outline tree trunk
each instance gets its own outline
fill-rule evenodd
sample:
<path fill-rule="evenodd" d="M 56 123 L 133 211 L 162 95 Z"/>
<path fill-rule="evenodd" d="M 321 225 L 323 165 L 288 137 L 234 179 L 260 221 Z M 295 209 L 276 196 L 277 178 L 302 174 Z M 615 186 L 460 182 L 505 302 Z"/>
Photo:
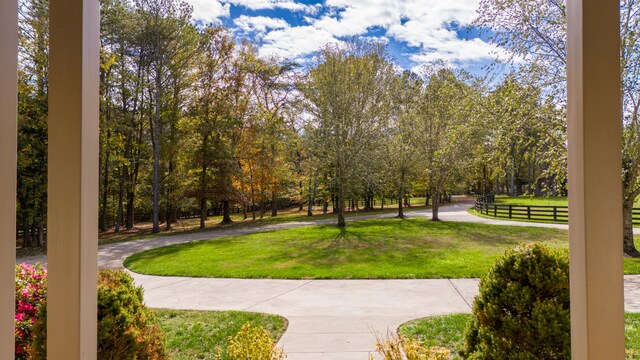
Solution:
<path fill-rule="evenodd" d="M 310 200 L 307 205 L 307 216 L 313 216 L 313 204 Z"/>
<path fill-rule="evenodd" d="M 159 224 L 159 180 L 160 152 L 160 124 L 161 108 L 160 104 L 162 83 L 161 80 L 161 73 L 159 65 L 156 65 L 155 84 L 156 88 L 155 107 L 155 113 L 151 120 L 151 135 L 153 155 L 152 202 L 152 220 L 153 224 L 152 229 L 152 233 L 157 233 L 160 231 Z"/>
<path fill-rule="evenodd" d="M 315 200 L 315 190 L 316 189 L 312 190 L 313 176 L 313 169 L 310 176 L 309 175 L 308 187 L 308 191 L 307 212 L 307 216 L 313 216 L 313 207 Z"/>
<path fill-rule="evenodd" d="M 152 233 L 157 233 L 160 231 L 159 224 L 159 162 L 160 152 L 159 145 L 154 140 L 153 149 L 153 164 L 152 195 L 152 223 L 153 221 Z M 153 137 L 156 138 L 155 134 Z M 156 132 L 154 129 L 154 133 Z"/>
<path fill-rule="evenodd" d="M 516 195 L 515 186 L 515 178 L 513 169 L 511 170 L 510 179 L 510 183 L 509 196 L 514 196 Z"/>
<path fill-rule="evenodd" d="M 178 212 L 178 207 L 174 205 L 170 213 L 171 216 L 170 216 L 172 223 L 176 223 L 178 220 L 177 214 Z"/>
<path fill-rule="evenodd" d="M 432 208 L 432 221 L 438 221 L 440 220 L 438 216 L 440 215 L 438 213 L 439 209 L 440 197 L 440 193 L 436 191 L 432 191 L 432 203 L 433 201 Z"/>
<path fill-rule="evenodd" d="M 199 188 L 200 194 L 200 223 L 199 228 L 204 230 L 205 226 L 205 222 L 207 218 L 207 190 L 206 186 L 207 178 L 208 166 L 206 152 L 208 144 L 208 135 L 204 135 L 202 145 L 201 154 L 202 158 L 200 180 Z"/>
<path fill-rule="evenodd" d="M 200 223 L 199 228 L 204 230 L 205 226 L 205 222 L 207 218 L 207 202 L 206 198 L 202 197 L 200 200 Z"/>
<path fill-rule="evenodd" d="M 327 214 L 328 210 L 328 205 L 329 205 L 327 200 L 325 199 L 323 202 L 323 214 Z"/>
<path fill-rule="evenodd" d="M 343 229 L 346 225 L 345 218 L 345 200 L 341 198 L 340 198 L 338 202 L 339 202 L 338 207 L 338 221 L 337 226 Z"/>
<path fill-rule="evenodd" d="M 131 191 L 127 193 L 126 216 L 126 230 L 127 228 L 129 230 L 133 228 L 134 220 L 134 206 L 135 192 Z"/>
<path fill-rule="evenodd" d="M 118 191 L 118 201 L 117 214 L 115 224 L 115 233 L 119 233 L 122 224 L 123 216 L 123 206 L 125 186 L 125 170 L 121 169 L 120 171 Z"/>
<path fill-rule="evenodd" d="M 338 202 L 336 194 L 331 196 L 332 206 L 332 213 L 335 214 L 339 212 L 338 206 Z"/>
<path fill-rule="evenodd" d="M 640 253 L 636 248 L 634 244 L 633 223 L 632 213 L 635 200 L 632 196 L 631 198 L 625 199 L 623 203 L 623 249 L 625 254 L 632 257 L 640 257 Z"/>
<path fill-rule="evenodd" d="M 22 248 L 27 248 L 31 246 L 31 237 L 29 225 L 28 221 L 26 216 L 23 215 L 23 222 L 22 226 L 23 230 L 23 239 Z"/>
<path fill-rule="evenodd" d="M 298 211 L 301 212 L 303 211 L 304 207 L 304 202 L 303 200 L 304 196 L 303 181 L 301 180 L 299 180 L 299 206 Z M 309 192 L 311 192 L 311 189 L 309 189 Z"/>
<path fill-rule="evenodd" d="M 397 218 L 405 218 L 405 216 L 403 212 L 403 195 L 401 190 L 399 190 L 398 193 L 398 213 Z"/>
<path fill-rule="evenodd" d="M 30 232 L 31 230 L 31 239 L 34 240 L 34 238 L 37 242 L 38 234 L 37 236 L 36 224 L 34 221 L 31 225 Z"/>
<path fill-rule="evenodd" d="M 343 178 L 340 176 L 342 173 L 339 169 L 337 172 L 338 176 L 336 177 L 339 179 L 338 184 L 338 195 L 337 193 L 338 201 L 338 221 L 337 226 L 343 229 L 346 225 L 345 218 L 345 192 L 344 185 L 345 187 L 344 181 L 339 181 Z"/>
<path fill-rule="evenodd" d="M 105 147 L 105 152 L 103 176 L 103 186 L 102 201 L 100 219 L 100 231 L 102 232 L 106 231 L 107 227 L 107 210 L 108 202 L 109 168 L 109 159 L 110 155 L 108 143 Z M 110 129 L 107 132 L 107 142 L 109 141 L 110 135 Z"/>
<path fill-rule="evenodd" d="M 307 216 L 313 216 L 313 215 L 314 195 L 311 189 L 311 179 L 310 177 L 309 184 L 309 194 L 307 204 Z"/>
<path fill-rule="evenodd" d="M 221 222 L 221 224 L 229 224 L 233 222 L 230 216 L 230 205 L 229 201 L 223 201 L 223 218 Z"/>
<path fill-rule="evenodd" d="M 273 187 L 271 201 L 272 205 L 271 214 L 272 217 L 276 217 L 277 215 L 278 208 L 277 193 L 275 189 L 275 185 L 276 186 L 274 183 Z"/>
<path fill-rule="evenodd" d="M 170 231 L 173 220 L 173 213 L 174 209 L 173 198 L 173 184 L 171 180 L 173 177 L 174 167 L 174 163 L 173 159 L 170 159 L 169 164 L 167 177 L 165 178 L 169 179 L 169 183 L 167 191 L 167 202 L 166 221 L 165 230 Z M 175 130 L 171 129 L 172 133 Z"/>
<path fill-rule="evenodd" d="M 138 129 L 138 133 L 136 139 L 136 147 L 132 154 L 132 162 L 133 170 L 130 172 L 127 183 L 127 210 L 126 227 L 128 230 L 133 228 L 134 224 L 135 201 L 136 187 L 139 173 L 140 163 L 140 149 L 143 141 L 144 129 L 144 122 L 140 118 Z M 134 114 L 137 107 L 137 100 L 134 100 Z M 131 122 L 131 126 L 133 127 L 133 122 Z"/>
<path fill-rule="evenodd" d="M 255 200 L 253 198 L 253 194 L 252 196 L 252 220 L 255 220 L 256 218 L 256 207 Z"/>
<path fill-rule="evenodd" d="M 38 235 L 38 246 L 40 247 L 44 247 L 45 245 L 45 243 L 44 238 L 45 240 L 44 231 L 44 224 L 42 220 L 41 219 L 38 223 L 38 229 L 37 227 Z"/>
<path fill-rule="evenodd" d="M 168 206 L 166 210 L 166 219 L 165 230 L 167 231 L 171 229 L 172 220 L 173 206 L 171 202 L 172 201 L 169 201 Z"/>

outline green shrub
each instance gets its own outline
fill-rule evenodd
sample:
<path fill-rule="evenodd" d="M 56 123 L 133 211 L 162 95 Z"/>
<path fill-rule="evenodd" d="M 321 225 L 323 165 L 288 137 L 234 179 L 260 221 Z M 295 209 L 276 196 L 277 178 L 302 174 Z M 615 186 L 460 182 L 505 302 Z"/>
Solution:
<path fill-rule="evenodd" d="M 505 253 L 494 265 L 487 275 L 480 282 L 480 292 L 475 300 L 473 310 L 474 315 L 465 335 L 466 341 L 463 356 L 470 359 L 570 359 L 569 270 L 567 254 L 551 250 L 540 244 L 533 244 L 518 247 Z"/>
<path fill-rule="evenodd" d="M 143 303 L 143 297 L 142 288 L 134 285 L 133 280 L 129 274 L 121 270 L 101 269 L 98 275 L 98 359 L 112 359 L 116 360 L 135 359 L 166 359 L 163 337 L 156 325 L 152 314 Z M 34 339 L 31 349 L 31 355 L 33 359 L 46 359 L 46 305 L 43 301 L 40 306 L 40 316 L 34 327 Z"/>
<path fill-rule="evenodd" d="M 276 347 L 268 331 L 258 326 L 254 326 L 250 323 L 246 323 L 235 336 L 230 339 L 227 349 L 229 359 L 234 360 L 283 360 L 286 356 L 282 350 Z"/>

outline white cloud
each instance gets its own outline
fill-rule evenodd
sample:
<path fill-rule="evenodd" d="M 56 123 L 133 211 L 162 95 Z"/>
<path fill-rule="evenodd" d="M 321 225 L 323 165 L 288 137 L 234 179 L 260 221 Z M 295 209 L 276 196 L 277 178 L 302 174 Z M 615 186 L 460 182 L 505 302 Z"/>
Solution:
<path fill-rule="evenodd" d="M 457 27 L 468 27 L 475 17 L 480 0 L 325 0 L 324 11 L 320 17 L 305 16 L 306 25 L 279 29 L 268 32 L 263 39 L 264 44 L 260 51 L 267 56 L 273 54 L 284 57 L 294 58 L 308 55 L 329 42 L 337 42 L 341 38 L 353 36 L 366 37 L 369 31 L 376 29 L 383 31 L 386 38 L 405 43 L 414 49 L 408 58 L 417 66 L 435 60 L 442 59 L 453 65 L 490 60 L 504 53 L 501 49 L 478 38 L 472 39 L 461 39 L 451 25 L 456 23 Z M 232 0 L 236 2 L 250 2 L 250 0 Z M 258 3 L 271 1 L 257 0 Z"/>
<path fill-rule="evenodd" d="M 221 18 L 225 18 L 230 16 L 230 5 L 221 3 L 217 0 L 187 0 L 189 4 L 193 6 L 193 16 L 194 20 L 203 22 L 206 24 L 213 23 L 217 23 Z"/>
<path fill-rule="evenodd" d="M 253 17 L 242 15 L 234 20 L 234 24 L 241 30 L 245 32 L 254 32 L 263 33 L 269 29 L 282 29 L 290 27 L 288 23 L 283 19 L 267 17 L 263 16 L 253 16 Z"/>
<path fill-rule="evenodd" d="M 308 5 L 296 0 L 188 0 L 194 7 L 194 18 L 204 22 L 215 22 L 230 16 L 230 5 L 243 7 L 251 11 L 266 10 L 284 10 L 303 13 L 304 22 L 297 26 L 292 26 L 283 19 L 264 16 L 252 16 L 242 15 L 233 20 L 235 25 L 242 32 L 256 34 L 262 43 L 260 51 L 264 56 L 276 56 L 293 59 L 299 59 L 309 55 L 328 43 L 337 42 L 344 38 L 353 36 L 386 40 L 394 40 L 405 44 L 412 49 L 407 56 L 414 67 L 436 60 L 443 60 L 455 66 L 491 60 L 497 56 L 506 56 L 502 49 L 479 38 L 467 39 L 461 38 L 455 29 L 470 26 L 476 15 L 479 0 L 325 0 L 323 4 Z M 372 30 L 376 30 L 376 36 L 370 35 Z"/>
<path fill-rule="evenodd" d="M 298 26 L 284 29 L 271 31 L 264 36 L 263 41 L 264 45 L 260 49 L 261 54 L 267 56 L 275 56 L 292 59 L 296 59 L 314 52 L 326 44 L 338 41 L 331 32 L 311 26 Z"/>
<path fill-rule="evenodd" d="M 316 13 L 321 5 L 309 5 L 297 2 L 293 0 L 222 0 L 224 3 L 244 7 L 251 10 L 262 10 L 279 9 L 288 10 L 294 12 Z"/>

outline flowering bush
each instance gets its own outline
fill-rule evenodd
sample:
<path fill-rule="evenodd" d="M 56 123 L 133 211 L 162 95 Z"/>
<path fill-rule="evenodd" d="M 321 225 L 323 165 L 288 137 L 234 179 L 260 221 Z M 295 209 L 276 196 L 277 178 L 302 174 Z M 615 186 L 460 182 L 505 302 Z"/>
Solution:
<path fill-rule="evenodd" d="M 16 266 L 15 329 L 15 359 L 27 359 L 27 350 L 33 338 L 33 326 L 39 315 L 39 305 L 46 297 L 46 278 L 47 272 L 45 268 L 39 263 L 34 266 L 24 263 Z"/>

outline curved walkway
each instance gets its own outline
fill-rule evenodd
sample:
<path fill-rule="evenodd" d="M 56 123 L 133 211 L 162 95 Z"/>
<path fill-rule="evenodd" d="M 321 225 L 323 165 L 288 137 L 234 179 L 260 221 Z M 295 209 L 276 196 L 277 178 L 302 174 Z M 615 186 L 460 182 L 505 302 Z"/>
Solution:
<path fill-rule="evenodd" d="M 375 347 L 375 333 L 383 335 L 407 321 L 421 317 L 451 313 L 470 312 L 473 299 L 478 290 L 478 279 L 364 280 L 294 280 L 194 278 L 151 276 L 132 273 L 136 283 L 144 287 L 146 303 L 152 307 L 201 310 L 238 310 L 271 313 L 287 317 L 290 325 L 279 343 L 289 355 L 289 360 L 366 360 Z M 294 222 L 251 228 L 241 228 L 163 237 L 99 246 L 99 267 L 122 268 L 124 259 L 137 252 L 168 245 L 235 235 L 304 226 L 334 223 L 335 219 Z M 504 225 L 546 227 L 566 229 L 566 225 L 520 222 L 481 218 L 467 213 L 471 203 L 465 201 L 441 207 L 440 218 L 446 221 L 461 221 Z M 625 311 L 640 312 L 640 276 L 625 276 Z M 396 214 L 377 214 L 349 218 L 348 221 L 389 217 Z M 430 210 L 406 212 L 407 216 L 431 216 Z M 32 257 L 20 260 L 31 262 L 47 260 L 43 258 Z"/>

